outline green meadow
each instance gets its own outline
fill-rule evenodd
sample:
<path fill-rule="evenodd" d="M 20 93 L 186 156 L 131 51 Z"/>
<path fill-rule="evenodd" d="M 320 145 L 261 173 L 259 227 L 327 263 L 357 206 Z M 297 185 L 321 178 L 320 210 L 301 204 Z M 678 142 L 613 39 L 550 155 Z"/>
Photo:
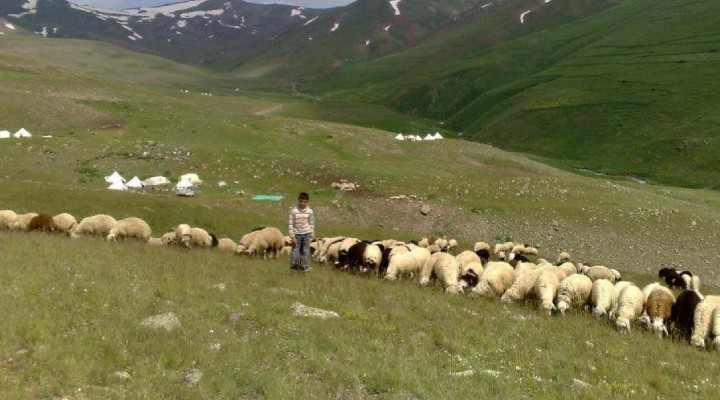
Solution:
<path fill-rule="evenodd" d="M 80 41 L 51 41 L 19 34 L 3 37 L 0 49 L 0 129 L 29 129 L 33 139 L 0 139 L 0 209 L 56 215 L 66 211 L 79 219 L 98 213 L 146 219 L 156 236 L 183 222 L 236 240 L 254 227 L 272 225 L 285 231 L 286 213 L 300 191 L 308 191 L 317 217 L 317 235 L 408 240 L 443 234 L 460 241 L 459 251 L 471 248 L 475 241 L 514 241 L 537 245 L 541 256 L 552 260 L 564 249 L 576 260 L 609 265 L 640 286 L 654 281 L 659 267 L 670 266 L 690 270 L 702 277 L 704 294 L 717 293 L 715 246 L 720 218 L 720 197 L 715 191 L 643 184 L 622 178 L 554 168 L 552 159 L 540 159 L 457 138 L 437 124 L 376 106 L 302 96 L 235 75 L 196 69 L 102 45 Z M 652 335 L 636 324 L 629 335 L 620 335 L 611 323 L 579 311 L 563 317 L 542 315 L 533 304 L 505 305 L 496 300 L 445 295 L 438 285 L 420 288 L 415 280 L 392 282 L 337 271 L 318 265 L 307 275 L 289 273 L 286 260 L 259 260 L 211 250 L 151 247 L 137 242 L 108 243 L 101 238 L 76 239 L 32 232 L 0 232 L 0 396 L 4 399 L 383 399 L 540 398 L 567 399 L 718 397 L 718 354 Z M 196 197 L 177 197 L 169 191 L 112 192 L 103 178 L 115 170 L 127 178 L 164 175 L 174 181 L 183 173 L 196 171 L 204 182 Z M 139 324 L 147 317 L 172 312 L 182 325 L 173 331 L 153 330 Z M 448 140 L 416 143 L 393 141 L 397 131 L 426 133 L 440 130 Z M 295 302 L 336 312 L 339 318 L 324 319 L 296 316 L 291 311 Z M 330 184 L 343 179 L 359 183 L 355 193 L 338 192 Z M 270 193 L 286 196 L 279 202 L 256 202 L 251 196 Z M 422 204 L 431 207 L 428 216 L 420 213 Z"/>

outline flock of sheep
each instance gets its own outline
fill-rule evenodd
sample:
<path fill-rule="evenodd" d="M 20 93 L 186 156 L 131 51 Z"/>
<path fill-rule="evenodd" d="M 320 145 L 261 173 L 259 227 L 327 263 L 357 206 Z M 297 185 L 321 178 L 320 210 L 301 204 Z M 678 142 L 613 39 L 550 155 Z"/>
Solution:
<path fill-rule="evenodd" d="M 641 288 L 633 283 L 622 280 L 619 271 L 605 266 L 571 262 L 569 253 L 561 252 L 553 264 L 538 256 L 538 248 L 510 242 L 499 243 L 492 247 L 486 242 L 477 242 L 472 250 L 465 250 L 456 255 L 450 253 L 458 245 L 454 239 L 438 238 L 424 238 L 416 242 L 400 242 L 395 240 L 369 241 L 346 237 L 318 238 L 311 244 L 313 261 L 339 269 L 379 276 L 391 282 L 404 277 L 414 279 L 417 275 L 420 286 L 426 286 L 438 281 L 447 293 L 467 293 L 472 297 L 495 297 L 506 303 L 520 302 L 536 304 L 543 312 L 564 314 L 568 309 L 589 310 L 597 317 L 612 319 L 620 332 L 628 332 L 635 321 L 661 336 L 681 337 L 695 346 L 720 348 L 720 295 L 703 296 L 699 291 L 701 281 L 690 272 L 664 268 L 658 272 L 666 286 L 654 282 Z M 289 255 L 292 249 L 290 239 L 274 227 L 260 227 L 246 234 L 237 242 L 227 238 L 219 238 L 203 229 L 182 224 L 159 237 L 152 237 L 149 225 L 140 218 L 133 217 L 117 220 L 108 215 L 100 214 L 87 217 L 78 222 L 72 215 L 65 213 L 54 216 L 34 213 L 18 214 L 11 210 L 0 210 L 0 230 L 57 232 L 76 238 L 83 235 L 104 237 L 108 241 L 135 239 L 157 246 L 213 248 L 245 255 L 267 258 Z M 676 297 L 673 287 L 682 290 Z"/>
<path fill-rule="evenodd" d="M 314 245 L 313 260 L 319 263 L 334 266 L 338 269 L 367 273 L 393 281 L 403 277 L 414 279 L 417 275 L 419 284 L 424 287 L 438 281 L 447 293 L 467 293 L 472 297 L 492 297 L 506 303 L 522 302 L 535 305 L 548 314 L 563 314 L 570 309 L 592 312 L 598 318 L 610 318 L 621 333 L 630 332 L 632 323 L 637 323 L 661 336 L 681 338 L 698 347 L 707 347 L 710 340 L 714 348 L 720 347 L 720 296 L 700 294 L 700 279 L 690 272 L 664 268 L 659 271 L 659 276 L 665 284 L 654 282 L 642 287 L 628 281 L 623 281 L 619 271 L 605 266 L 571 262 L 568 252 L 561 252 L 553 264 L 538 256 L 538 248 L 510 242 L 496 244 L 493 248 L 486 242 L 477 242 L 472 250 L 466 250 L 452 256 L 451 250 L 458 245 L 455 240 L 424 238 L 417 242 L 398 242 L 393 240 L 363 241 L 356 238 L 337 237 L 320 239 Z M 681 290 L 676 297 L 674 289 Z"/>
<path fill-rule="evenodd" d="M 238 243 L 229 238 L 219 238 L 202 228 L 181 224 L 159 237 L 151 237 L 151 227 L 141 218 L 131 217 L 118 220 L 109 215 L 103 214 L 92 215 L 79 221 L 71 214 L 65 213 L 55 215 L 32 213 L 18 214 L 12 210 L 0 210 L 0 230 L 15 231 L 33 231 L 56 232 L 75 238 L 83 236 L 99 236 L 111 241 L 133 239 L 157 246 L 174 245 L 186 248 L 215 248 L 226 251 L 252 256 L 275 257 L 279 254 L 290 254 L 289 238 L 283 236 L 277 228 L 271 227 L 258 228 L 243 236 Z"/>

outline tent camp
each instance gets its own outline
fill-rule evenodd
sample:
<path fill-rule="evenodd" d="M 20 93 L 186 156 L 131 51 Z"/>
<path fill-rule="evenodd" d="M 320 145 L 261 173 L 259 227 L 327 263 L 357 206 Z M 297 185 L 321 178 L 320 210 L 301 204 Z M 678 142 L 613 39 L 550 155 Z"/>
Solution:
<path fill-rule="evenodd" d="M 125 184 L 126 187 L 132 189 L 140 189 L 144 187 L 145 186 L 136 175 L 132 179 Z"/>
<path fill-rule="evenodd" d="M 405 140 L 405 137 L 400 133 L 398 133 L 394 138 L 397 140 Z"/>
<path fill-rule="evenodd" d="M 1 132 L 0 130 L 0 139 L 10 138 L 9 137 L 11 136 L 10 132 L 6 130 L 2 130 Z"/>
<path fill-rule="evenodd" d="M 443 136 L 438 132 L 437 131 L 434 135 L 434 139 L 439 140 L 439 139 L 443 139 Z"/>
<path fill-rule="evenodd" d="M 106 189 L 110 190 L 125 191 L 129 190 L 128 189 L 124 184 L 123 182 L 118 180 L 118 181 L 111 182 L 113 183 Z"/>
<path fill-rule="evenodd" d="M 434 135 L 430 134 L 428 134 L 422 139 L 425 141 L 434 141 L 435 139 Z"/>
<path fill-rule="evenodd" d="M 415 140 L 417 141 L 421 141 L 422 139 L 423 138 L 419 135 L 415 135 Z"/>
<path fill-rule="evenodd" d="M 176 185 L 173 189 L 176 195 L 181 196 L 189 197 L 195 195 L 196 186 L 189 181 L 185 179 L 181 179 Z"/>
<path fill-rule="evenodd" d="M 117 181 L 123 183 L 127 180 L 121 176 L 117 171 L 115 171 L 109 176 L 105 176 L 105 181 L 109 183 L 113 183 Z"/>
<path fill-rule="evenodd" d="M 13 136 L 16 138 L 28 138 L 33 136 L 24 128 L 20 128 Z"/>
<path fill-rule="evenodd" d="M 163 176 L 153 176 L 143 181 L 144 186 L 160 186 L 170 184 L 170 180 L 167 178 Z"/>

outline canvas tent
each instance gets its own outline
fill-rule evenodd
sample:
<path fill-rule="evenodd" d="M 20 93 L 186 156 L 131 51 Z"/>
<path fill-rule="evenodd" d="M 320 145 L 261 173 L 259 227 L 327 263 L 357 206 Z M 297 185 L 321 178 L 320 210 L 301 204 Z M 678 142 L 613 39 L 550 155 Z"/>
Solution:
<path fill-rule="evenodd" d="M 143 181 L 144 186 L 158 186 L 170 184 L 170 180 L 163 176 L 153 176 Z"/>
<path fill-rule="evenodd" d="M 435 137 L 431 134 L 427 134 L 423 139 L 423 140 L 428 141 L 434 141 L 435 139 Z"/>
<path fill-rule="evenodd" d="M 115 171 L 109 176 L 105 177 L 105 181 L 109 183 L 113 183 L 117 181 L 121 182 L 122 183 L 126 181 L 126 179 L 121 176 L 117 171 Z"/>
<path fill-rule="evenodd" d="M 140 189 L 144 187 L 144 185 L 136 175 L 132 179 L 125 184 L 126 187 L 132 189 Z"/>
<path fill-rule="evenodd" d="M 405 137 L 400 133 L 398 133 L 395 137 L 396 140 L 405 140 Z"/>
<path fill-rule="evenodd" d="M 24 128 L 20 128 L 13 136 L 16 138 L 28 138 L 33 136 Z"/>
<path fill-rule="evenodd" d="M 188 180 L 182 178 L 176 185 L 173 190 L 174 190 L 175 194 L 179 196 L 183 196 L 187 197 L 194 196 L 196 192 L 196 186 Z"/>
<path fill-rule="evenodd" d="M 112 182 L 112 184 L 107 188 L 108 190 L 127 191 L 128 189 L 124 184 L 122 181 L 117 180 L 117 181 Z"/>
<path fill-rule="evenodd" d="M 443 139 L 443 136 L 438 132 L 437 131 L 434 135 L 434 137 L 436 140 L 441 139 Z"/>
<path fill-rule="evenodd" d="M 10 138 L 9 137 L 11 136 L 10 132 L 6 130 L 2 130 L 1 132 L 0 130 L 0 139 Z"/>
<path fill-rule="evenodd" d="M 421 141 L 422 139 L 423 138 L 419 135 L 415 135 L 415 140 L 417 141 Z"/>

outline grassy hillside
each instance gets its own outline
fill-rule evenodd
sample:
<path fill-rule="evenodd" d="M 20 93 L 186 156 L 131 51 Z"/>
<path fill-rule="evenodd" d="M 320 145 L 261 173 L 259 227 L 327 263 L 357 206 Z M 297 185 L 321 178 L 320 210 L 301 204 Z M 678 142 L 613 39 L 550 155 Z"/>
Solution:
<path fill-rule="evenodd" d="M 574 21 L 566 16 L 576 2 L 554 1 L 528 14 L 526 24 L 504 40 L 494 41 L 488 26 L 517 26 L 517 10 L 508 6 L 505 12 L 489 15 L 498 22 L 462 28 L 438 40 L 401 53 L 341 71 L 306 88 L 333 97 L 384 103 L 407 113 L 443 120 L 467 138 L 493 144 L 506 149 L 533 153 L 554 160 L 566 168 L 582 168 L 615 175 L 632 175 L 660 183 L 671 183 L 685 186 L 716 188 L 719 172 L 713 159 L 718 147 L 717 140 L 718 115 L 712 106 L 720 96 L 713 81 L 719 60 L 720 37 L 712 3 L 683 0 L 666 1 L 628 0 L 601 13 Z"/>
<path fill-rule="evenodd" d="M 551 259 L 565 249 L 576 259 L 609 265 L 640 286 L 653 281 L 659 267 L 674 265 L 702 276 L 704 294 L 717 293 L 718 277 L 710 248 L 719 241 L 720 197 L 716 192 L 639 184 L 624 180 L 574 174 L 489 146 L 462 140 L 415 143 L 393 141 L 394 132 L 316 120 L 317 114 L 339 120 L 373 116 L 375 124 L 430 129 L 426 124 L 377 108 L 343 107 L 337 102 L 329 111 L 303 97 L 253 91 L 231 76 L 213 75 L 148 58 L 123 52 L 122 64 L 136 66 L 134 75 L 114 69 L 115 50 L 78 41 L 67 43 L 68 63 L 46 56 L 46 42 L 36 38 L 4 37 L 0 53 L 0 108 L 15 107 L 0 129 L 28 128 L 36 138 L 0 140 L 0 209 L 54 213 L 69 212 L 79 218 L 102 212 L 118 217 L 136 216 L 147 220 L 156 236 L 182 222 L 236 239 L 258 225 L 284 227 L 286 212 L 300 190 L 308 191 L 317 216 L 317 235 L 409 239 L 441 234 L 458 239 L 462 251 L 478 240 L 493 242 L 507 239 L 539 245 L 541 255 Z M 0 396 L 4 399 L 50 398 L 93 399 L 145 398 L 389 398 L 596 398 L 717 396 L 715 356 L 682 343 L 659 339 L 634 325 L 632 334 L 620 336 L 610 324 L 579 312 L 565 317 L 545 317 L 531 305 L 506 306 L 494 300 L 444 295 L 438 286 L 420 289 L 415 281 L 392 282 L 346 274 L 319 266 L 306 276 L 289 274 L 285 260 L 252 260 L 214 250 L 155 248 L 137 243 L 108 243 L 98 238 L 70 239 L 54 235 L 0 232 L 0 309 L 4 310 L 0 333 Z M 122 193 L 107 191 L 103 177 L 116 170 L 127 177 L 163 174 L 173 179 L 185 172 L 196 171 L 205 182 L 198 196 L 183 199 L 165 191 Z M 139 326 L 145 317 L 169 312 L 177 314 L 183 328 L 165 333 Z M 339 319 L 323 320 L 293 316 L 290 307 L 296 302 L 337 312 Z M 329 185 L 342 178 L 360 183 L 358 193 L 341 193 Z M 276 192 L 287 197 L 279 203 L 254 202 L 251 195 Z M 214 88 L 212 97 L 199 93 L 202 86 Z M 432 208 L 428 216 L 420 214 L 421 204 Z M 451 376 L 471 369 L 475 375 Z M 152 81 L 137 77 L 147 71 Z M 179 91 L 188 81 L 192 91 Z"/>

